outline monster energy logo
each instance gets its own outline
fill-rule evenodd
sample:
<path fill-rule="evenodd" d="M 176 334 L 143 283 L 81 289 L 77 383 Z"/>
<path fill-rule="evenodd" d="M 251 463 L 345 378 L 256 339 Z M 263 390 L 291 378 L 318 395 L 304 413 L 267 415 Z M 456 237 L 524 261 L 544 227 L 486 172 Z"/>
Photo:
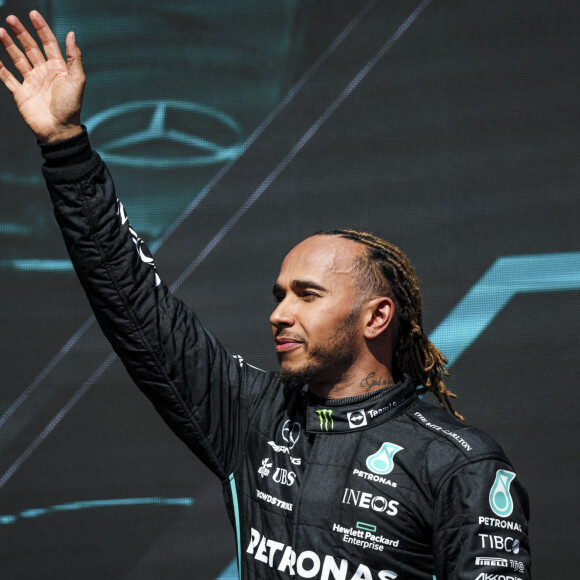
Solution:
<path fill-rule="evenodd" d="M 320 423 L 320 428 L 325 431 L 329 431 L 329 421 L 330 423 L 330 430 L 334 430 L 334 423 L 332 417 L 332 410 L 325 409 L 315 411 L 319 415 Z"/>

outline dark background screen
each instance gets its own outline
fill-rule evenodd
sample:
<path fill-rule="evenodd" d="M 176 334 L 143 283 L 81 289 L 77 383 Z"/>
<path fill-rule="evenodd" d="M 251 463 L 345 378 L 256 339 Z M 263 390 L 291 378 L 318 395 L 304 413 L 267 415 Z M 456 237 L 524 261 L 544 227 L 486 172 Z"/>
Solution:
<path fill-rule="evenodd" d="M 459 395 L 457 407 L 470 423 L 489 431 L 503 446 L 530 494 L 533 577 L 548 580 L 577 577 L 578 498 L 578 324 L 580 320 L 580 160 L 579 156 L 580 8 L 576 1 L 514 0 L 509 2 L 373 0 L 124 1 L 110 0 L 0 0 L 0 16 L 41 9 L 61 39 L 74 28 L 88 75 L 84 115 L 93 145 L 108 163 L 132 225 L 154 250 L 158 271 L 229 349 L 261 368 L 277 368 L 267 316 L 275 305 L 270 292 L 284 254 L 301 239 L 322 228 L 349 227 L 372 231 L 403 247 L 413 262 L 423 284 L 426 331 L 451 361 L 449 387 Z M 0 345 L 0 579 L 88 579 L 229 578 L 235 551 L 234 538 L 222 504 L 220 484 L 173 435 L 133 385 L 96 327 L 55 225 L 40 171 L 41 158 L 6 89 L 0 92 L 0 267 L 2 298 Z"/>

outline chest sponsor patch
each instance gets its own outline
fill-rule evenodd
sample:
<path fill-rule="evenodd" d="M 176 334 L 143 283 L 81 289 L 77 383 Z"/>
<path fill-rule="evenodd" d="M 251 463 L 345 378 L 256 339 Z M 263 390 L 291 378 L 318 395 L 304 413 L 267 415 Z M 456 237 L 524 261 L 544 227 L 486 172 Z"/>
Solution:
<path fill-rule="evenodd" d="M 391 570 L 374 571 L 362 562 L 351 562 L 346 559 L 340 559 L 328 554 L 320 554 L 312 550 L 297 552 L 290 546 L 262 535 L 258 530 L 251 528 L 250 533 L 250 540 L 245 553 L 250 555 L 257 561 L 289 577 L 310 578 L 320 580 L 334 578 L 345 580 L 394 580 L 398 578 L 398 574 Z"/>
<path fill-rule="evenodd" d="M 268 443 L 276 453 L 288 454 L 290 460 L 293 465 L 302 465 L 302 459 L 298 457 L 293 457 L 291 451 L 295 446 L 301 436 L 302 426 L 299 422 L 293 422 L 290 420 L 286 420 L 283 425 L 281 431 L 281 437 L 285 443 L 285 445 L 280 445 L 273 441 L 268 441 Z"/>
<path fill-rule="evenodd" d="M 293 504 L 288 502 L 283 501 L 271 495 L 260 490 L 256 490 L 256 495 L 258 499 L 262 501 L 283 509 L 287 511 L 293 511 Z"/>
<path fill-rule="evenodd" d="M 385 537 L 380 534 L 376 533 L 376 526 L 362 522 L 357 522 L 356 528 L 349 527 L 345 527 L 339 524 L 333 523 L 332 531 L 341 535 L 341 539 L 345 543 L 357 545 L 364 549 L 371 549 L 377 551 L 384 551 L 385 546 L 397 547 L 399 544 L 399 539 L 395 540 Z"/>
<path fill-rule="evenodd" d="M 517 555 L 520 550 L 520 540 L 509 536 L 501 536 L 493 534 L 480 534 L 477 534 L 481 541 L 481 547 L 484 549 L 492 549 L 498 551 L 505 551 Z"/>
<path fill-rule="evenodd" d="M 395 454 L 403 450 L 404 448 L 396 444 L 389 442 L 384 442 L 377 452 L 367 457 L 366 462 L 367 468 L 372 472 L 378 475 L 387 475 L 394 469 L 394 459 Z"/>
<path fill-rule="evenodd" d="M 397 483 L 385 477 L 374 474 L 364 471 L 355 468 L 352 473 L 352 474 L 362 478 L 368 481 L 372 481 L 393 487 L 397 487 Z"/>
<path fill-rule="evenodd" d="M 495 518 L 487 517 L 483 516 L 479 516 L 479 524 L 494 527 L 522 532 L 522 528 L 519 523 L 507 520 L 502 520 Z"/>
<path fill-rule="evenodd" d="M 361 508 L 370 510 L 390 516 L 394 516 L 398 514 L 398 510 L 399 502 L 394 500 L 390 500 L 382 496 L 356 490 L 349 488 L 345 488 L 342 501 L 343 504 L 354 505 Z"/>

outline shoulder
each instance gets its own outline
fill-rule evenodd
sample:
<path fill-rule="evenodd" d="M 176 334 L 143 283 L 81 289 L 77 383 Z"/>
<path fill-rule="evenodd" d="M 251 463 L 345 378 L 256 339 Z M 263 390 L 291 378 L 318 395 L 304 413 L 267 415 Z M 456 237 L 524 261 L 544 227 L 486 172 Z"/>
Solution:
<path fill-rule="evenodd" d="M 504 451 L 495 439 L 482 430 L 463 423 L 451 415 L 445 410 L 422 401 L 419 401 L 409 409 L 406 414 L 417 426 L 417 430 L 437 444 L 447 447 L 457 449 L 467 462 L 477 461 L 488 458 L 507 460 Z"/>
<path fill-rule="evenodd" d="M 509 466 L 510 462 L 502 448 L 494 438 L 480 429 L 464 424 L 439 407 L 420 401 L 418 401 L 406 411 L 404 420 L 413 433 L 415 445 L 420 447 L 419 461 L 421 465 L 420 470 L 434 492 L 452 475 L 471 466 L 477 470 L 489 463 L 505 465 Z"/>

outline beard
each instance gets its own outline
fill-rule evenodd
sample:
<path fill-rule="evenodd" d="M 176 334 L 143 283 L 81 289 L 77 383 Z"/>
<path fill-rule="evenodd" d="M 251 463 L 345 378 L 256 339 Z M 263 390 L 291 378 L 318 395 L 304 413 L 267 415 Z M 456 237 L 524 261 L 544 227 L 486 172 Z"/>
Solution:
<path fill-rule="evenodd" d="M 336 330 L 330 339 L 325 341 L 321 345 L 310 347 L 308 341 L 303 342 L 303 346 L 308 357 L 306 363 L 299 367 L 292 367 L 280 357 L 280 374 L 283 381 L 289 386 L 296 389 L 300 389 L 306 384 L 321 382 L 339 382 L 345 373 L 352 365 L 356 359 L 358 354 L 355 345 L 356 328 L 355 324 L 358 319 L 359 310 L 350 313 L 341 325 Z"/>

